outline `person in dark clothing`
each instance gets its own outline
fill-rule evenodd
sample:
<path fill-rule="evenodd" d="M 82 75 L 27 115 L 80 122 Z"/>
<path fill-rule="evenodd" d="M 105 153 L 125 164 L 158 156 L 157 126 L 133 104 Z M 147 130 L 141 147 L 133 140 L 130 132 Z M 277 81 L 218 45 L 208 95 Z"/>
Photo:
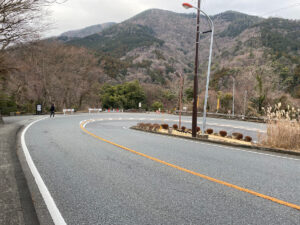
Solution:
<path fill-rule="evenodd" d="M 55 107 L 53 103 L 50 108 L 50 119 L 52 115 L 54 118 L 55 114 Z"/>

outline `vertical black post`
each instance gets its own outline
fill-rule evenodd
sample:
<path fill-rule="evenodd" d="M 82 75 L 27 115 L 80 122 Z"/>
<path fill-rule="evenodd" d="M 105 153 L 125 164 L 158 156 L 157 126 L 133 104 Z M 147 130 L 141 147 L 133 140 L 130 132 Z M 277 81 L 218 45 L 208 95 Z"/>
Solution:
<path fill-rule="evenodd" d="M 180 87 L 179 102 L 179 128 L 181 131 L 181 121 L 182 109 L 182 105 L 183 91 L 184 79 L 181 73 L 180 75 Z"/>
<path fill-rule="evenodd" d="M 196 40 L 196 44 L 195 63 L 195 68 L 194 81 L 193 102 L 193 106 L 192 125 L 192 136 L 195 137 L 196 137 L 197 129 L 196 131 L 197 123 L 197 104 L 198 86 L 198 61 L 199 43 L 200 24 L 200 4 L 201 0 L 198 0 L 197 20 L 197 25 Z M 203 130 L 202 132 L 204 132 Z"/>

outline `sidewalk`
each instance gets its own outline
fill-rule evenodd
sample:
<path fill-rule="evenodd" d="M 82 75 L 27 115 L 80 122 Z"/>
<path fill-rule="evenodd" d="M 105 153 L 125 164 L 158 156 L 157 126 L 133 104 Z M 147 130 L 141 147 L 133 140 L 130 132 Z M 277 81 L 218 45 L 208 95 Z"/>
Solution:
<path fill-rule="evenodd" d="M 34 225 L 39 224 L 32 201 L 30 193 L 28 189 L 26 180 L 21 167 L 17 154 L 17 132 L 33 117 L 27 117 L 27 118 L 12 120 L 11 117 L 7 123 L 4 117 L 4 124 L 0 124 L 0 210 L 0 224 L 7 225 Z"/>

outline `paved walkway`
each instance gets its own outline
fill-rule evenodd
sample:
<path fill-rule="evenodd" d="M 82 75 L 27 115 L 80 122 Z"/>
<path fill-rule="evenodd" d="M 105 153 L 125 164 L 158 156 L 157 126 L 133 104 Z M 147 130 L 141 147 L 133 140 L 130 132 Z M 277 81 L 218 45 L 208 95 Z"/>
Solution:
<path fill-rule="evenodd" d="M 0 224 L 7 225 L 34 225 L 39 224 L 33 205 L 30 193 L 28 189 L 26 180 L 17 156 L 17 135 L 22 126 L 29 122 L 33 117 L 23 117 L 25 118 L 11 119 L 13 118 L 5 119 L 4 117 L 4 124 L 0 124 L 0 210 Z"/>

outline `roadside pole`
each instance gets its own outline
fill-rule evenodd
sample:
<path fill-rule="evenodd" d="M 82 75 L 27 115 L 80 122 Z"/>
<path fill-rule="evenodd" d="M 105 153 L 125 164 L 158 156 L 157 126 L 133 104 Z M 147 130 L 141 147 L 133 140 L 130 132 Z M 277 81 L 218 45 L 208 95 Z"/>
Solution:
<path fill-rule="evenodd" d="M 246 108 L 247 94 L 247 89 L 244 94 L 244 109 L 243 112 L 245 118 L 246 115 Z"/>
<path fill-rule="evenodd" d="M 181 73 L 180 75 L 179 73 L 180 77 L 180 87 L 179 102 L 179 129 L 181 129 L 181 121 L 182 109 L 182 105 L 183 91 L 184 79 Z"/>

